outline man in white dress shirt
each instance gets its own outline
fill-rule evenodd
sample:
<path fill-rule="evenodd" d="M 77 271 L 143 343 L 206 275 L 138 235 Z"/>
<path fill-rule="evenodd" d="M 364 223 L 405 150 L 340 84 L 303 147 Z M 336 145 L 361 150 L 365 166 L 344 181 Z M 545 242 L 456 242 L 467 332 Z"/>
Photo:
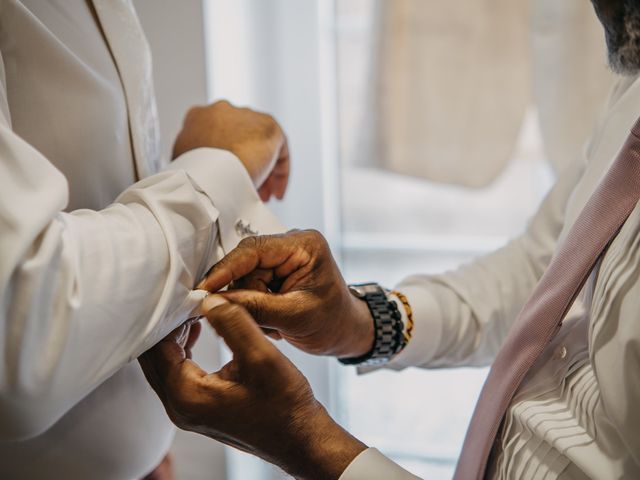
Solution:
<path fill-rule="evenodd" d="M 160 157 L 149 50 L 130 0 L 0 0 L 0 355 L 0 479 L 40 479 L 45 478 L 130 480 L 142 477 L 158 465 L 172 442 L 173 428 L 134 359 L 185 320 L 202 298 L 191 290 L 207 269 L 249 231 L 273 232 L 271 215 L 263 206 L 254 188 L 259 187 L 262 198 L 283 197 L 288 175 L 288 156 L 284 134 L 272 117 L 221 103 L 191 110 L 175 145 L 175 159 L 171 164 Z"/>
<path fill-rule="evenodd" d="M 592 0 L 605 29 L 611 67 L 622 75 L 586 147 L 560 177 L 523 234 L 499 250 L 453 272 L 409 277 L 388 294 L 374 285 L 347 288 L 321 235 L 311 231 L 247 239 L 214 268 L 200 287 L 214 292 L 233 281 L 234 290 L 204 299 L 203 312 L 234 353 L 234 359 L 220 371 L 209 375 L 189 359 L 189 333 L 182 327 L 141 358 L 145 373 L 176 424 L 261 456 L 299 479 L 381 480 L 417 478 L 340 428 L 315 399 L 303 375 L 263 337 L 255 321 L 272 334 L 310 353 L 335 356 L 349 364 L 373 359 L 395 370 L 415 365 L 424 368 L 490 364 L 522 307 L 591 194 L 609 168 L 640 115 L 640 3 L 636 0 Z M 585 284 L 580 310 L 566 320 L 512 398 L 494 447 L 487 477 L 503 479 L 640 479 L 640 209 L 637 205 Z M 380 335 L 389 324 L 403 329 L 396 344 Z M 397 308 L 403 323 L 395 321 Z"/>

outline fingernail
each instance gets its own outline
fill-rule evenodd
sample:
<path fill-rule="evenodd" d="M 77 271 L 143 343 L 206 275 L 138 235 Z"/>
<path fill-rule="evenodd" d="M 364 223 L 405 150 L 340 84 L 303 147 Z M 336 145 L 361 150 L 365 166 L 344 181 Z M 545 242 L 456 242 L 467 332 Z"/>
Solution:
<path fill-rule="evenodd" d="M 201 304 L 201 310 L 203 314 L 205 314 L 212 309 L 217 307 L 228 302 L 223 296 L 214 294 L 210 294 L 204 298 Z"/>

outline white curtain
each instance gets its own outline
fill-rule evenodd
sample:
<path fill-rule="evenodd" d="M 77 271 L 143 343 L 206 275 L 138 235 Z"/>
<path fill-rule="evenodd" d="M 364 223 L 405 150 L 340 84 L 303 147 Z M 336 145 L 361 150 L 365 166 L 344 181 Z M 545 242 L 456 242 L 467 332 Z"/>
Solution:
<path fill-rule="evenodd" d="M 534 99 L 538 112 L 547 157 L 556 172 L 560 170 L 573 159 L 589 135 L 613 85 L 614 77 L 606 65 L 606 49 L 603 30 L 594 13 L 590 2 L 583 0 L 531 0 L 531 26 Z"/>
<path fill-rule="evenodd" d="M 538 108 L 547 155 L 555 170 L 562 167 L 585 139 L 612 83 L 612 76 L 605 67 L 603 34 L 589 2 L 582 0 L 493 0 L 458 2 L 439 0 L 380 0 L 378 4 L 370 67 L 372 81 L 361 125 L 360 141 L 351 153 L 351 161 L 357 164 L 377 167 L 438 182 L 474 187 L 484 187 L 500 174 L 512 155 L 526 111 L 532 106 Z"/>

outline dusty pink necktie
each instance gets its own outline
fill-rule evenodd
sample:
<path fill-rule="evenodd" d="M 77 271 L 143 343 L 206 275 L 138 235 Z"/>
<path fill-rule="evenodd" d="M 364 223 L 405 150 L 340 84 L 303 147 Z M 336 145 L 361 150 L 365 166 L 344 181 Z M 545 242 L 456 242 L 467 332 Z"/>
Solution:
<path fill-rule="evenodd" d="M 610 169 L 600 183 L 563 241 L 531 296 L 522 309 L 497 356 L 482 390 L 469 427 L 455 474 L 454 480 L 468 480 L 484 478 L 489 456 L 504 415 L 515 393 L 528 371 L 560 328 L 563 319 L 599 258 L 616 235 L 640 198 L 640 120 L 638 120 Z"/>

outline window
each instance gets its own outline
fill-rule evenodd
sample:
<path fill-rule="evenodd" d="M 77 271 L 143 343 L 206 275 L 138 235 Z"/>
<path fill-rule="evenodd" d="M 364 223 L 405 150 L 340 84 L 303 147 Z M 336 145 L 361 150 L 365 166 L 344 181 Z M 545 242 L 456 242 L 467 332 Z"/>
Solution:
<path fill-rule="evenodd" d="M 519 233 L 550 184 L 551 175 L 546 167 L 534 111 L 529 114 L 523 126 L 517 150 L 508 168 L 487 188 L 475 190 L 436 184 L 372 168 L 357 166 L 358 121 L 362 114 L 367 82 L 367 59 L 371 56 L 374 1 L 368 0 L 337 0 L 335 24 L 338 66 L 337 85 L 341 146 L 341 254 L 343 271 L 348 281 L 376 281 L 385 286 L 393 286 L 407 274 L 439 272 L 449 269 L 500 246 L 510 237 Z M 351 369 L 340 368 L 337 376 L 340 395 L 337 404 L 341 420 L 349 430 L 368 444 L 375 446 L 414 473 L 428 479 L 446 479 L 451 478 L 472 410 L 487 372 L 483 369 L 385 371 L 359 376 Z"/>
<path fill-rule="evenodd" d="M 224 98 L 274 113 L 288 133 L 293 161 L 291 185 L 285 201 L 272 207 L 288 227 L 321 229 L 328 236 L 347 281 L 375 281 L 390 287 L 410 273 L 441 272 L 496 248 L 521 231 L 551 183 L 551 175 L 544 164 L 535 111 L 529 113 L 523 125 L 517 150 L 507 169 L 488 188 L 472 190 L 437 184 L 362 166 L 357 160 L 357 138 L 367 79 L 367 59 L 371 50 L 374 0 L 211 0 L 207 5 L 209 88 L 211 99 Z M 450 478 L 473 405 L 487 371 L 482 368 L 432 371 L 410 369 L 399 373 L 384 371 L 357 377 L 352 368 L 341 367 L 334 360 L 310 357 L 286 348 L 286 352 L 311 380 L 316 395 L 351 432 L 419 475 L 429 479 Z M 238 452 L 228 450 L 229 479 L 283 479 L 282 473 Z"/>

